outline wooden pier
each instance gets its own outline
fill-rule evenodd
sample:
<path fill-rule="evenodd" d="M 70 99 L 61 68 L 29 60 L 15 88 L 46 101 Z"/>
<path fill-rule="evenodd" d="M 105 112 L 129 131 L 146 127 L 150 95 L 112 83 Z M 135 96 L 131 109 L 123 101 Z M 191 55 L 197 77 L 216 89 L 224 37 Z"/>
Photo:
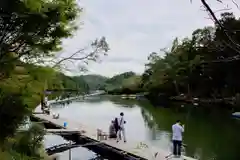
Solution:
<path fill-rule="evenodd" d="M 106 92 L 100 92 L 96 93 L 88 94 L 76 96 L 74 97 L 70 97 L 65 99 L 51 100 L 48 101 L 49 104 L 57 104 L 63 102 L 71 101 L 75 100 L 82 99 L 89 97 L 98 96 L 103 94 Z"/>
<path fill-rule="evenodd" d="M 46 152 L 52 153 L 56 153 L 56 147 L 60 148 L 59 151 L 62 151 L 80 146 L 85 147 L 93 151 L 110 159 L 110 158 L 114 157 L 114 159 L 127 159 L 131 160 L 135 159 L 144 160 L 164 160 L 168 159 L 177 160 L 194 160 L 196 159 L 184 156 L 180 158 L 173 158 L 172 156 L 168 157 L 171 153 L 162 150 L 151 146 L 145 143 L 141 142 L 142 143 L 132 141 L 130 140 L 126 143 L 122 142 L 116 143 L 116 139 L 99 140 L 97 134 L 97 129 L 89 127 L 77 122 L 70 121 L 67 119 L 62 118 L 54 119 L 51 115 L 41 114 L 34 114 L 32 117 L 33 120 L 38 121 L 42 121 L 45 125 L 46 128 L 51 128 L 46 130 L 49 133 L 60 135 L 66 139 L 73 141 L 75 146 L 68 146 L 70 145 L 62 146 L 64 145 L 51 148 Z M 64 128 L 64 122 L 67 122 L 67 126 Z M 95 145 L 86 145 L 90 143 Z"/>

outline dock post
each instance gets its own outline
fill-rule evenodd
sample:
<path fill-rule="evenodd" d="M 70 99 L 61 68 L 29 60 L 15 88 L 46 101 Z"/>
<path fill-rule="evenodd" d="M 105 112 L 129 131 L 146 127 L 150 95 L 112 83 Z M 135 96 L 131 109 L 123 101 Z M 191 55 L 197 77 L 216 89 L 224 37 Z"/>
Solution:
<path fill-rule="evenodd" d="M 69 160 L 73 159 L 71 157 L 71 147 L 69 150 Z M 71 145 L 71 140 L 70 142 L 70 147 Z"/>

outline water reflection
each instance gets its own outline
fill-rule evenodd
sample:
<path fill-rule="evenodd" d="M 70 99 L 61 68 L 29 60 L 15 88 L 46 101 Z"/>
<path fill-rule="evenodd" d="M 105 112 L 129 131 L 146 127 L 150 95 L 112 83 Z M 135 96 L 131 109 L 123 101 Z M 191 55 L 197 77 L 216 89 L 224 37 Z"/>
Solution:
<path fill-rule="evenodd" d="M 141 141 L 147 141 L 151 144 L 167 150 L 171 150 L 171 127 L 174 122 L 175 124 L 176 119 L 181 119 L 185 124 L 184 143 L 188 145 L 185 149 L 186 155 L 191 156 L 205 160 L 215 159 L 220 160 L 224 160 L 228 159 L 233 160 L 239 160 L 240 156 L 238 153 L 240 146 L 240 137 L 239 122 L 230 118 L 226 112 L 220 112 L 217 110 L 208 111 L 201 109 L 201 106 L 195 107 L 187 105 L 180 108 L 181 104 L 172 104 L 171 108 L 154 107 L 145 101 L 125 100 L 118 97 L 114 97 L 110 99 L 105 97 L 102 97 L 97 99 L 88 99 L 82 102 L 73 102 L 65 107 L 61 108 L 57 106 L 52 110 L 56 111 L 57 110 L 61 115 L 74 121 L 84 122 L 87 125 L 100 127 L 107 131 L 110 120 L 123 111 L 125 114 L 127 122 L 126 126 L 127 132 L 127 137 L 130 139 L 135 139 Z M 136 132 L 138 136 L 136 138 Z"/>
<path fill-rule="evenodd" d="M 61 101 L 57 102 L 56 100 L 56 102 L 51 104 L 52 107 L 65 107 L 71 104 L 72 102 L 72 100 L 67 100 L 65 101 Z"/>
<path fill-rule="evenodd" d="M 238 150 L 240 146 L 239 133 L 240 135 L 239 125 L 236 121 L 232 119 L 226 114 L 218 111 L 206 112 L 200 109 L 191 109 L 194 107 L 190 106 L 184 111 L 178 110 L 178 111 L 170 109 L 156 108 L 149 105 L 144 105 L 142 112 L 144 119 L 147 123 L 151 129 L 153 125 L 153 122 L 157 123 L 160 133 L 164 130 L 170 133 L 171 131 L 171 126 L 175 121 L 176 119 L 180 119 L 184 121 L 186 127 L 184 135 L 184 141 L 187 145 L 186 152 L 187 155 L 206 160 L 211 159 L 215 159 L 220 160 L 229 159 L 234 160 L 240 159 L 237 149 Z M 150 113 L 145 113 L 148 111 Z"/>
<path fill-rule="evenodd" d="M 71 160 L 101 160 L 104 159 L 97 155 L 93 152 L 85 148 L 79 147 L 80 148 L 75 148 L 71 149 Z M 44 141 L 45 148 L 52 147 L 50 146 L 58 145 L 63 143 L 67 143 L 67 141 L 62 138 L 63 137 L 52 135 L 46 135 Z M 58 160 L 68 160 L 69 158 L 69 151 L 67 151 L 57 154 Z"/>

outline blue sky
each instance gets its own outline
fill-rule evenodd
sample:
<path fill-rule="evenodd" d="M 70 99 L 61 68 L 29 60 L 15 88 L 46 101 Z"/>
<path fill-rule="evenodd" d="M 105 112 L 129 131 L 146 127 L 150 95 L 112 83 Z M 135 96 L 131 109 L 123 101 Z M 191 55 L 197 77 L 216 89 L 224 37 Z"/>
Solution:
<path fill-rule="evenodd" d="M 103 57 L 101 63 L 91 63 L 88 67 L 88 73 L 93 74 L 100 74 L 106 76 L 113 76 L 113 75 L 128 71 L 133 71 L 138 73 L 142 73 L 149 54 L 154 51 L 158 51 L 162 48 L 168 47 L 176 36 L 177 37 L 182 38 L 191 34 L 193 30 L 212 24 L 212 21 L 208 17 L 207 13 L 202 10 L 200 0 L 193 0 L 192 4 L 189 0 L 80 0 L 79 5 L 84 8 L 84 11 L 79 18 L 77 22 L 80 27 L 78 31 L 74 33 L 74 37 L 70 39 L 64 40 L 64 55 L 71 53 L 87 45 L 92 40 L 102 36 L 106 37 L 111 49 L 107 57 Z M 217 10 L 228 7 L 237 15 L 239 15 L 240 11 L 230 0 L 225 0 L 225 4 L 215 3 L 211 3 L 212 9 Z M 83 25 L 79 25 L 83 22 Z"/>

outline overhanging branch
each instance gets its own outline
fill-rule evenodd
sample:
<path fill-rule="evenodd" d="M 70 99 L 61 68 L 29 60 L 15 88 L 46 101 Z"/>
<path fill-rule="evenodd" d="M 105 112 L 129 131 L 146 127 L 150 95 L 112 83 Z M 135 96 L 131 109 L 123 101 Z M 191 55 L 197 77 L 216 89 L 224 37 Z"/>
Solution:
<path fill-rule="evenodd" d="M 83 61 L 87 64 L 88 61 L 94 61 L 98 59 L 100 54 L 105 55 L 106 55 L 109 50 L 109 47 L 106 41 L 105 37 L 100 38 L 102 39 L 97 39 L 91 43 L 90 47 L 92 51 L 89 53 L 87 53 L 87 47 L 84 48 L 79 50 L 67 57 L 63 58 L 57 62 L 54 63 L 53 68 L 57 67 L 60 64 L 65 61 Z M 85 56 L 76 56 L 80 53 Z"/>
<path fill-rule="evenodd" d="M 63 62 L 67 60 L 73 59 L 74 60 L 83 60 L 89 57 L 90 55 L 91 57 L 91 53 L 83 57 L 79 57 L 78 59 L 74 58 L 73 57 L 80 53 L 84 51 L 86 49 L 81 49 L 77 51 L 70 56 L 65 58 L 63 58 L 54 64 L 53 68 L 57 66 Z"/>
<path fill-rule="evenodd" d="M 227 29 L 223 26 L 221 22 L 216 18 L 216 16 L 210 7 L 206 2 L 206 0 L 201 0 L 202 3 L 206 9 L 210 14 L 215 22 L 220 28 L 230 43 L 230 45 L 229 46 L 238 53 L 240 54 L 240 45 L 231 38 L 231 36 L 229 36 Z M 216 0 L 220 2 L 222 1 Z"/>

